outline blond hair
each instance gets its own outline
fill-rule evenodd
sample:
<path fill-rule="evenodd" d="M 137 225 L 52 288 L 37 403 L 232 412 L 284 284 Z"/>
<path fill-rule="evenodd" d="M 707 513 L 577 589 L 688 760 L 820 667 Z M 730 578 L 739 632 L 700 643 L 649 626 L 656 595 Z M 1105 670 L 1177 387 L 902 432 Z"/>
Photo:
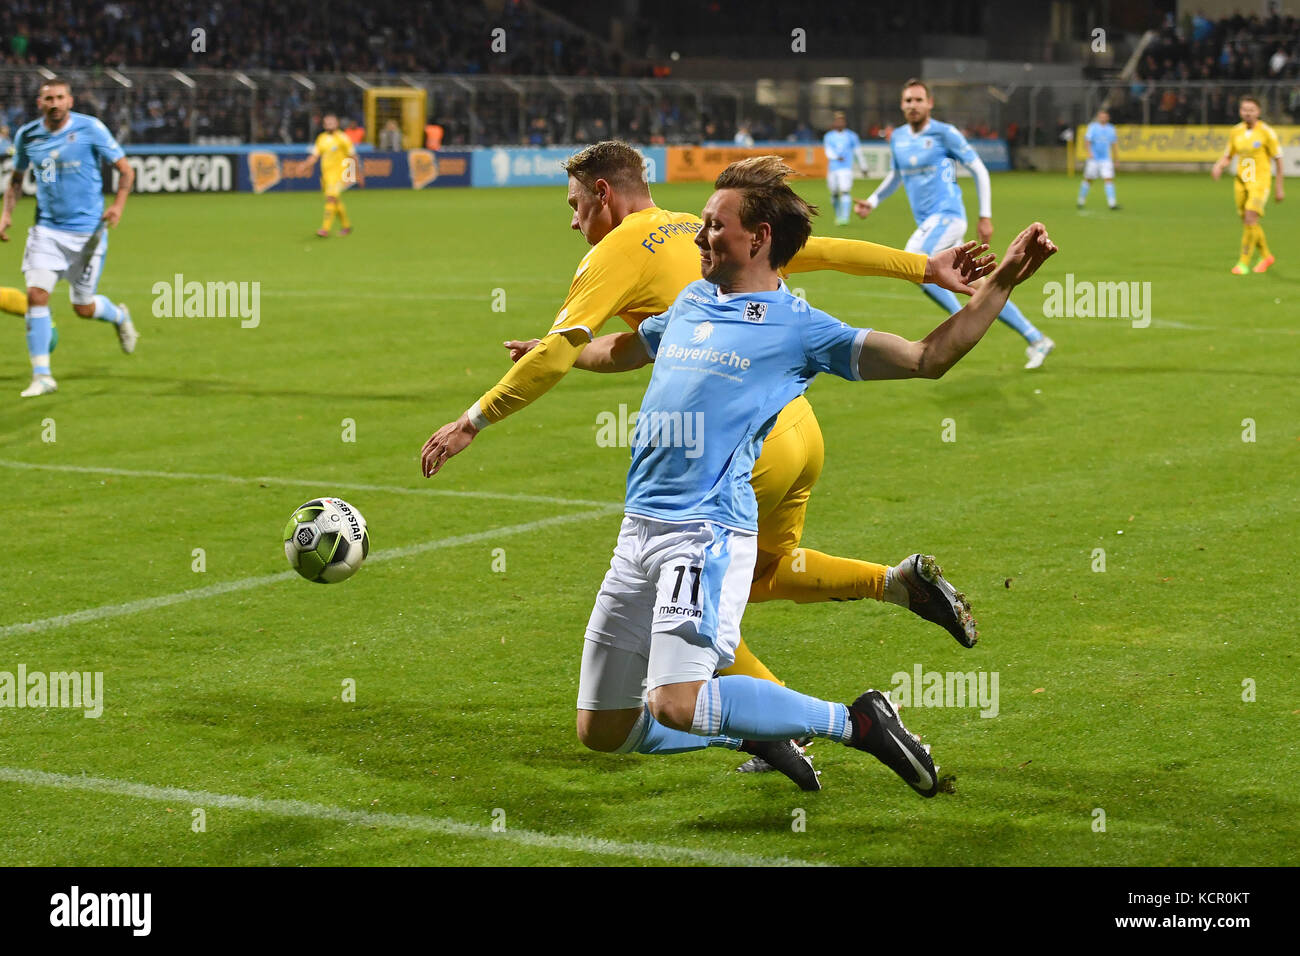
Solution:
<path fill-rule="evenodd" d="M 563 165 L 567 174 L 579 182 L 590 192 L 594 192 L 596 181 L 602 179 L 621 192 L 634 196 L 649 195 L 644 157 L 631 146 L 621 141 L 602 141 L 587 147 L 572 155 Z"/>

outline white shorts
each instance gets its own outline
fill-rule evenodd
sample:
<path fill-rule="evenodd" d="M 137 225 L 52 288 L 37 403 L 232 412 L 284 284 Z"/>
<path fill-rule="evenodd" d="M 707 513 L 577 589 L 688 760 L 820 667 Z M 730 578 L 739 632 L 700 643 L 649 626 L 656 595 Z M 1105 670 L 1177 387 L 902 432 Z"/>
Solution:
<path fill-rule="evenodd" d="M 740 621 L 749 596 L 757 548 L 755 534 L 736 531 L 711 522 L 672 524 L 630 515 L 624 517 L 609 570 L 604 578 L 586 630 L 577 706 L 581 711 L 641 708 L 647 691 L 669 684 L 707 680 L 732 663 L 740 638 Z"/>
<path fill-rule="evenodd" d="M 1114 179 L 1114 166 L 1113 161 L 1108 159 L 1104 160 L 1089 159 L 1085 161 L 1084 180 L 1090 180 L 1100 178 L 1104 180 Z"/>
<path fill-rule="evenodd" d="M 904 251 L 931 255 L 943 251 L 959 244 L 963 241 L 967 226 L 965 219 L 951 214 L 936 213 L 929 216 L 921 223 L 908 240 Z"/>
<path fill-rule="evenodd" d="M 851 193 L 853 184 L 853 172 L 851 168 L 828 171 L 827 180 L 828 189 L 833 195 L 839 193 Z"/>
<path fill-rule="evenodd" d="M 93 302 L 108 246 L 107 232 L 102 233 L 98 246 L 86 269 L 75 275 L 68 274 L 70 268 L 92 233 L 75 233 L 36 224 L 29 231 L 21 268 L 28 286 L 51 292 L 59 279 L 64 279 L 70 283 L 70 298 L 73 304 L 89 304 Z"/>

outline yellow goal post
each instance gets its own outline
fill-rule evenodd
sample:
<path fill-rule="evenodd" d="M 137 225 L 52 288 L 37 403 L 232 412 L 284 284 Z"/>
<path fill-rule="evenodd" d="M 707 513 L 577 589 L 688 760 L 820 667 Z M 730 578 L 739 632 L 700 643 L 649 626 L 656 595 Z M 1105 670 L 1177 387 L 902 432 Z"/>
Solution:
<path fill-rule="evenodd" d="M 395 120 L 401 132 L 403 149 L 424 148 L 427 94 L 426 89 L 413 87 L 372 87 L 365 90 L 365 141 L 376 147 L 379 142 L 379 136 L 389 120 Z"/>

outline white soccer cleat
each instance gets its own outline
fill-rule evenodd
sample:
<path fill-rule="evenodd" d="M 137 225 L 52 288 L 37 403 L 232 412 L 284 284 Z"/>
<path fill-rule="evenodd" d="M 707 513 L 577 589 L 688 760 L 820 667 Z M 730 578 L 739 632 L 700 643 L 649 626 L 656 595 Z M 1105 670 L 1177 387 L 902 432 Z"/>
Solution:
<path fill-rule="evenodd" d="M 118 307 L 124 316 L 121 322 L 116 327 L 122 351 L 127 354 L 131 354 L 134 350 L 139 337 L 138 333 L 131 320 L 129 311 L 124 303 L 118 303 Z"/>
<path fill-rule="evenodd" d="M 1026 352 L 1027 361 L 1024 367 L 1026 369 L 1035 369 L 1040 367 L 1048 355 L 1054 350 L 1055 344 L 1050 338 L 1044 337 L 1037 342 L 1027 347 Z"/>
<path fill-rule="evenodd" d="M 20 393 L 20 397 L 35 397 L 53 392 L 57 390 L 57 382 L 51 375 L 35 375 L 30 385 Z"/>

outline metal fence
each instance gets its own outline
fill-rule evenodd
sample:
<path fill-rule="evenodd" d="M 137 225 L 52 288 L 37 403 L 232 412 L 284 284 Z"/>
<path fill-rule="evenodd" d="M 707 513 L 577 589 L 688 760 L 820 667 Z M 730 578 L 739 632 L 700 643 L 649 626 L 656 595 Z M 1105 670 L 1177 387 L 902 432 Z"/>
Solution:
<path fill-rule="evenodd" d="M 319 127 L 320 114 L 331 111 L 360 123 L 367 86 L 407 85 L 427 89 L 429 121 L 443 126 L 446 146 L 542 145 L 578 143 L 616 137 L 643 145 L 730 141 L 746 132 L 756 140 L 813 141 L 829 126 L 833 110 L 846 110 L 850 126 L 868 137 L 900 123 L 897 82 L 858 82 L 832 76 L 803 82 L 738 77 L 730 81 L 494 76 L 313 74 L 210 70 L 70 69 L 61 74 L 71 82 L 78 109 L 100 117 L 122 142 L 177 143 L 306 142 Z M 1282 83 L 1200 82 L 1051 83 L 1001 86 L 935 80 L 936 115 L 974 134 L 1003 136 L 1020 145 L 1051 145 L 1064 129 L 1087 121 L 1101 104 L 1109 105 L 1115 123 L 1235 123 L 1238 97 L 1248 92 L 1260 98 L 1265 118 L 1278 124 L 1300 120 L 1300 81 Z M 0 68 L 0 120 L 12 129 L 35 116 L 36 90 L 52 74 L 40 68 Z"/>

